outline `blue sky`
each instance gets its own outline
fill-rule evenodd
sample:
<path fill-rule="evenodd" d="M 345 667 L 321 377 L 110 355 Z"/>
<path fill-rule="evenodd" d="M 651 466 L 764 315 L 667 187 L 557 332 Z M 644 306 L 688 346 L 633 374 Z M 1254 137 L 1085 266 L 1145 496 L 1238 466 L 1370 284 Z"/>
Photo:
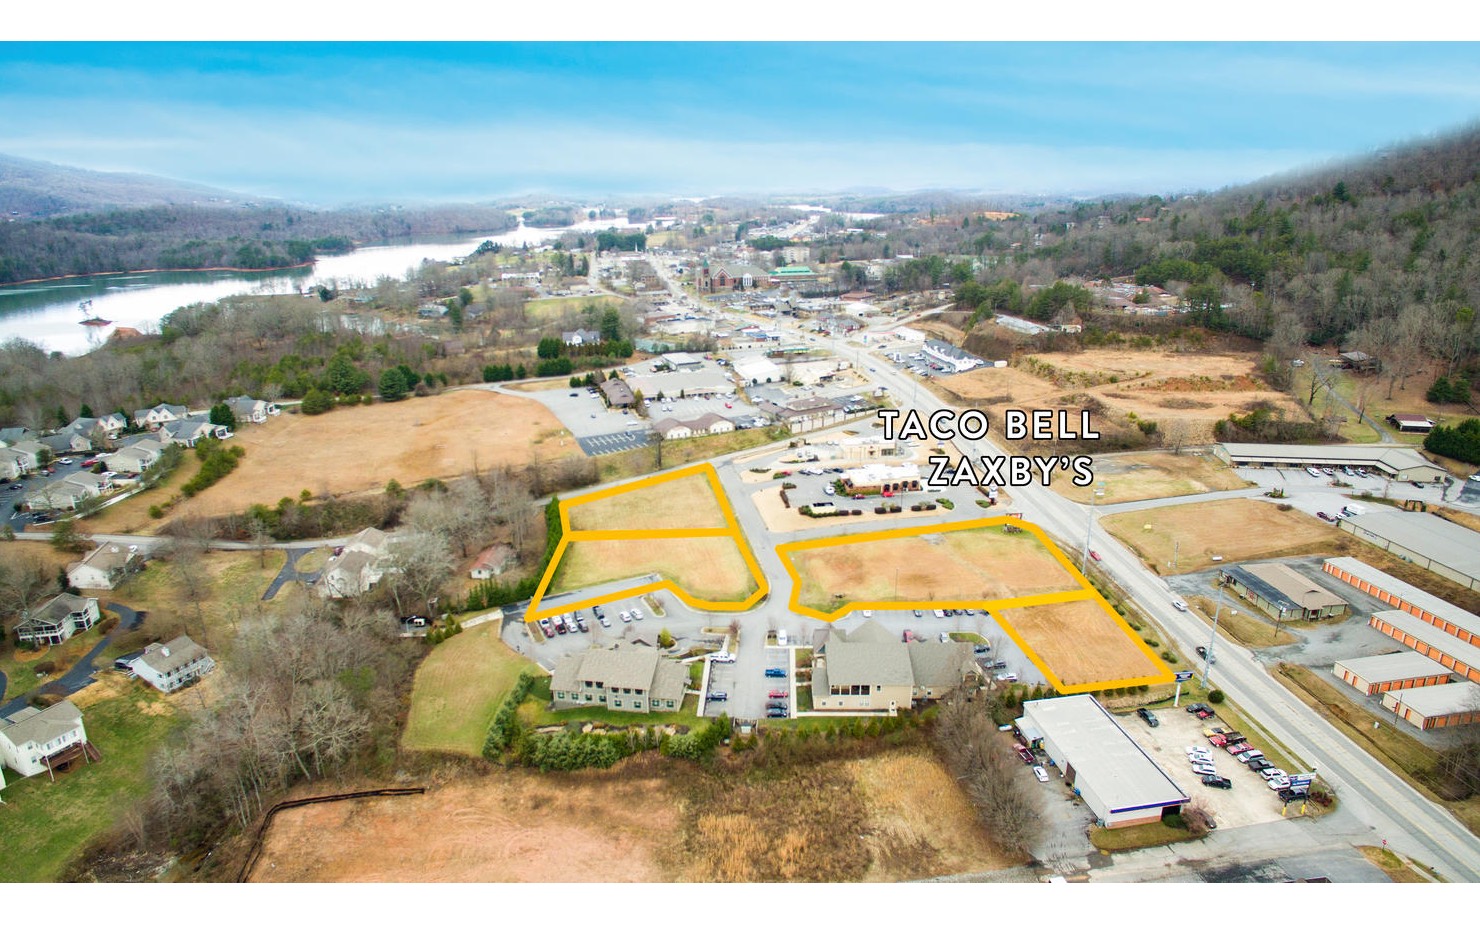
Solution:
<path fill-rule="evenodd" d="M 481 199 L 538 190 L 581 196 L 645 193 L 673 195 L 942 187 L 1032 193 L 1168 192 L 1224 186 L 1473 122 L 1480 113 L 1480 47 L 1473 43 L 1357 44 L 978 44 L 683 44 L 679 43 L 319 44 L 0 44 L 0 152 L 96 169 L 146 172 L 304 202 Z"/>

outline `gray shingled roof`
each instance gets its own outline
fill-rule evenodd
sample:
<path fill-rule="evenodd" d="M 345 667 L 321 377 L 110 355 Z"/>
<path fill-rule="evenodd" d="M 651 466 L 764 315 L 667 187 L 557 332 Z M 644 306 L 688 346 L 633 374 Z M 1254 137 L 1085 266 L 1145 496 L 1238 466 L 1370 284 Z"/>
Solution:
<path fill-rule="evenodd" d="M 29 743 L 44 744 L 81 725 L 82 713 L 71 701 L 64 700 L 54 705 L 34 712 L 20 711 L 14 715 L 23 718 L 9 721 L 10 725 L 3 725 L 6 721 L 0 719 L 0 733 L 17 746 L 23 746 Z"/>
<path fill-rule="evenodd" d="M 906 644 L 899 642 L 875 643 L 859 643 L 836 640 L 829 642 L 826 653 L 827 669 L 831 686 L 876 685 L 897 685 L 912 686 L 914 677 Z"/>
<path fill-rule="evenodd" d="M 969 670 L 976 670 L 973 655 L 973 644 L 964 642 L 934 643 L 927 642 L 907 645 L 915 686 L 925 688 L 948 688 L 957 686 Z"/>
<path fill-rule="evenodd" d="M 206 656 L 206 651 L 186 635 L 181 635 L 164 644 L 154 643 L 147 646 L 140 657 L 142 661 L 159 674 L 167 674 Z"/>

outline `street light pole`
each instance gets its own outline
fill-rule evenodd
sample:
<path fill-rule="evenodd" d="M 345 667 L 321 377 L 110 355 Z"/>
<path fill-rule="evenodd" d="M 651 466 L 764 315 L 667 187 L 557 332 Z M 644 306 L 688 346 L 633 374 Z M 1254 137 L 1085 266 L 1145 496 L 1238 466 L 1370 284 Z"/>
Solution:
<path fill-rule="evenodd" d="M 1213 619 L 1209 642 L 1204 659 L 1203 675 L 1202 679 L 1204 686 L 1208 687 L 1208 679 L 1213 659 L 1218 623 L 1225 596 L 1225 587 L 1220 573 L 1219 580 L 1219 595 Z"/>
<path fill-rule="evenodd" d="M 1096 498 L 1103 493 L 1103 481 L 1096 484 L 1091 500 L 1091 509 L 1088 515 L 1084 545 L 1082 550 L 1081 573 L 1086 573 L 1089 554 L 1089 549 L 1094 521 L 1094 515 L 1096 507 Z"/>

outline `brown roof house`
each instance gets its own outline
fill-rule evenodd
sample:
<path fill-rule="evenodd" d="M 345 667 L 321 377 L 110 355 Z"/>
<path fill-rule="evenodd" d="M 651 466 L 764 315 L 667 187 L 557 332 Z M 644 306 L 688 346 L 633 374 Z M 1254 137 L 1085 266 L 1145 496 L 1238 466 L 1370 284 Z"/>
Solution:
<path fill-rule="evenodd" d="M 557 709 L 581 706 L 599 705 L 615 711 L 643 713 L 675 711 L 681 707 L 688 678 L 688 671 L 682 664 L 664 657 L 650 648 L 620 642 L 608 648 L 594 648 L 565 657 L 555 667 L 551 678 L 552 708 Z"/>

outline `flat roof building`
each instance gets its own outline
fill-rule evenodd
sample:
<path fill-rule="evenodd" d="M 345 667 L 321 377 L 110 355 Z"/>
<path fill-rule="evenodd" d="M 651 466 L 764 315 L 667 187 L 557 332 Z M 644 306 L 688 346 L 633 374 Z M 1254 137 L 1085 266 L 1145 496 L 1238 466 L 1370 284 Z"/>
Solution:
<path fill-rule="evenodd" d="M 1444 469 L 1428 461 L 1416 449 L 1389 445 L 1304 445 L 1224 443 L 1215 446 L 1215 455 L 1232 465 L 1246 465 L 1276 468 L 1303 468 L 1315 466 L 1353 466 L 1374 469 L 1390 477 L 1411 481 L 1439 481 L 1447 475 Z"/>
<path fill-rule="evenodd" d="M 1369 625 L 1439 663 L 1467 680 L 1480 681 L 1480 647 L 1464 642 L 1413 615 L 1400 611 L 1390 610 L 1375 613 L 1369 617 Z"/>
<path fill-rule="evenodd" d="M 1239 595 L 1268 614 L 1280 620 L 1300 618 L 1314 620 L 1344 615 L 1350 612 L 1350 605 L 1341 598 L 1301 575 L 1289 566 L 1277 563 L 1267 563 L 1245 566 L 1232 566 L 1221 570 L 1221 574 Z"/>
<path fill-rule="evenodd" d="M 900 491 L 920 491 L 920 473 L 918 465 L 908 464 L 896 466 L 889 466 L 881 464 L 869 464 L 864 466 L 845 470 L 841 478 L 849 490 Z"/>
<path fill-rule="evenodd" d="M 1379 510 L 1338 520 L 1339 528 L 1467 588 L 1480 589 L 1480 533 L 1431 514 L 1393 510 Z"/>
<path fill-rule="evenodd" d="M 1190 798 L 1129 735 L 1092 695 L 1083 694 L 1023 702 L 1024 718 L 1042 734 L 1042 747 L 1062 771 L 1066 783 L 1087 803 L 1101 825 L 1111 828 L 1159 821 L 1164 815 L 1177 815 Z"/>
<path fill-rule="evenodd" d="M 1333 673 L 1343 681 L 1355 687 L 1365 695 L 1445 684 L 1450 680 L 1451 672 L 1429 656 L 1413 651 L 1407 651 L 1375 656 L 1342 660 L 1335 663 Z"/>
<path fill-rule="evenodd" d="M 1391 691 L 1383 695 L 1383 707 L 1413 725 L 1425 730 L 1480 722 L 1480 686 L 1472 681 L 1417 689 Z"/>
<path fill-rule="evenodd" d="M 1335 557 L 1324 561 L 1323 570 L 1396 609 L 1413 615 L 1464 642 L 1480 645 L 1480 617 L 1352 557 Z"/>

